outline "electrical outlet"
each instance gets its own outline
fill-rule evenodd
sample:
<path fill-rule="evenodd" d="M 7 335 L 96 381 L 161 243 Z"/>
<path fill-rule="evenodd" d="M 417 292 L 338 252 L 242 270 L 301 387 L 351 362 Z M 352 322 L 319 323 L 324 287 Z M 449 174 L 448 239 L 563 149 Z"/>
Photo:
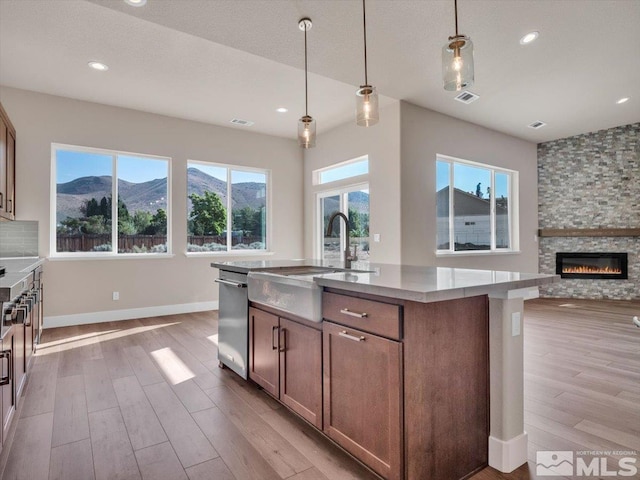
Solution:
<path fill-rule="evenodd" d="M 519 336 L 521 333 L 521 313 L 519 312 L 514 312 L 511 317 L 512 319 L 512 336 Z"/>
<path fill-rule="evenodd" d="M 380 235 L 381 234 L 378 233 L 374 234 L 374 242 L 378 242 L 382 241 L 380 239 Z"/>
<path fill-rule="evenodd" d="M 118 301 L 119 299 L 119 292 L 117 291 L 113 291 L 112 297 L 113 301 Z"/>

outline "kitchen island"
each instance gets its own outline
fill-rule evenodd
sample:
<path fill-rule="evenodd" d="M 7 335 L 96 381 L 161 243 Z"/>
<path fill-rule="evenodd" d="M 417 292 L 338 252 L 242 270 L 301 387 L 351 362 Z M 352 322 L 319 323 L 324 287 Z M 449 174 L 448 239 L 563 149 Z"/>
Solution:
<path fill-rule="evenodd" d="M 487 465 L 508 473 L 527 461 L 527 439 L 523 421 L 523 361 L 521 325 L 525 299 L 536 296 L 538 286 L 558 280 L 556 276 L 510 272 L 379 264 L 358 262 L 349 270 L 308 276 L 299 280 L 313 283 L 322 289 L 322 321 L 317 323 L 274 309 L 272 305 L 250 304 L 249 323 L 250 378 L 384 478 L 395 479 L 463 479 Z M 316 261 L 212 262 L 212 267 L 237 273 L 276 272 L 286 266 L 328 266 Z"/>

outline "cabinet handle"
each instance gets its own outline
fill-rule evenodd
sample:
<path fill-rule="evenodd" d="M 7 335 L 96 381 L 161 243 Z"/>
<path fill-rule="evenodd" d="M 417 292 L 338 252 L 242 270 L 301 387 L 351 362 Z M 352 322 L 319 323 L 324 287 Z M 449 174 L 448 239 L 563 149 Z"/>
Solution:
<path fill-rule="evenodd" d="M 0 352 L 0 360 L 5 359 L 5 357 L 8 361 L 8 372 L 6 376 L 4 376 L 0 377 L 0 386 L 4 385 L 8 385 L 11 381 L 12 372 L 11 357 L 11 350 L 5 350 Z"/>
<path fill-rule="evenodd" d="M 7 208 L 7 213 L 14 213 L 12 212 L 13 204 L 12 206 L 12 201 L 11 199 L 7 199 L 7 206 L 10 208 Z"/>
<path fill-rule="evenodd" d="M 286 350 L 286 331 L 285 327 L 280 329 L 279 339 L 280 345 L 279 352 L 285 352 Z"/>
<path fill-rule="evenodd" d="M 0 210 L 4 208 L 3 205 L 4 196 L 3 192 L 0 192 Z"/>
<path fill-rule="evenodd" d="M 340 333 L 339 331 L 339 336 L 343 337 L 350 340 L 358 342 L 365 341 L 365 337 L 363 336 L 359 336 L 359 337 L 348 334 L 346 331 L 341 331 Z"/>
<path fill-rule="evenodd" d="M 279 327 L 277 326 L 272 326 L 272 350 L 278 350 L 278 346 L 276 344 L 278 340 L 275 339 L 278 337 L 275 337 L 274 333 L 278 331 Z"/>
<path fill-rule="evenodd" d="M 359 318 L 365 318 L 369 315 L 365 312 L 360 313 L 351 311 L 347 308 L 345 308 L 340 310 L 340 313 L 351 316 Z"/>
<path fill-rule="evenodd" d="M 214 279 L 214 282 L 239 288 L 246 288 L 247 284 L 246 283 L 231 281 L 219 278 L 215 278 L 217 279 Z"/>

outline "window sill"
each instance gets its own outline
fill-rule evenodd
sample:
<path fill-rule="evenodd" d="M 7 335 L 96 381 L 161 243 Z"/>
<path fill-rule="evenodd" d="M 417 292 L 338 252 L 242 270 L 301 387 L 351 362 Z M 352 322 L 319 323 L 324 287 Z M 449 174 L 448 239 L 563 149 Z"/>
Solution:
<path fill-rule="evenodd" d="M 117 254 L 107 255 L 84 255 L 80 254 L 76 255 L 56 255 L 47 257 L 47 261 L 82 261 L 105 260 L 138 260 L 143 259 L 147 260 L 154 259 L 166 259 L 175 257 L 175 254 L 165 253 L 158 253 L 156 254 Z"/>
<path fill-rule="evenodd" d="M 272 251 L 264 251 L 262 250 L 258 251 L 236 250 L 238 251 L 210 252 L 185 252 L 184 254 L 187 258 L 210 257 L 233 257 L 256 256 L 271 256 L 276 253 Z"/>
<path fill-rule="evenodd" d="M 468 251 L 448 252 L 450 251 L 442 252 L 436 252 L 436 257 L 476 256 L 506 255 L 515 255 L 523 253 L 519 250 L 503 250 L 505 251 L 497 250 L 493 251 L 481 250 L 477 250 L 475 251 Z"/>

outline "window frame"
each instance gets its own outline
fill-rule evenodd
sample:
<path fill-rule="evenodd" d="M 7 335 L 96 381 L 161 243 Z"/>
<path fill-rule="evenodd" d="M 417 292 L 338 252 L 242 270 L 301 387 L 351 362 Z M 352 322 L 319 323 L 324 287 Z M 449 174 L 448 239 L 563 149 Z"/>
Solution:
<path fill-rule="evenodd" d="M 312 183 L 314 187 L 324 188 L 328 185 L 345 184 L 349 185 L 356 181 L 359 179 L 367 179 L 364 181 L 368 182 L 370 172 L 369 167 L 369 155 L 367 154 L 348 160 L 317 169 L 312 171 Z M 323 173 L 350 165 L 360 163 L 365 161 L 367 162 L 367 173 L 346 177 L 326 182 L 321 182 L 321 177 Z"/>
<path fill-rule="evenodd" d="M 271 209 L 271 169 L 268 169 L 215 162 L 211 162 L 200 160 L 188 159 L 186 163 L 187 172 L 190 165 L 195 164 L 211 167 L 225 168 L 227 171 L 227 200 L 225 206 L 227 213 L 227 226 L 226 251 L 196 252 L 188 251 L 188 241 L 186 243 L 185 250 L 185 256 L 230 256 L 265 255 L 272 254 L 271 247 L 272 216 Z M 231 181 L 232 177 L 232 171 L 264 174 L 266 178 L 265 184 L 266 186 L 265 205 L 266 213 L 265 218 L 266 220 L 265 249 L 232 249 L 232 228 L 233 223 L 232 210 L 232 185 Z M 189 196 L 188 173 L 187 173 L 186 198 L 187 204 L 186 217 L 187 223 L 185 232 L 188 240 L 189 235 L 188 227 L 189 213 L 188 206 Z"/>
<path fill-rule="evenodd" d="M 435 165 L 436 169 L 439 162 L 448 164 L 449 178 L 449 249 L 438 249 L 437 232 L 437 211 L 436 214 L 436 256 L 458 256 L 489 255 L 519 253 L 519 172 L 514 170 L 437 153 Z M 490 227 L 491 237 L 489 250 L 455 250 L 455 168 L 456 164 L 489 170 L 491 180 L 490 217 Z M 509 248 L 496 248 L 496 201 L 495 192 L 496 174 L 506 174 L 508 179 L 508 202 Z M 439 192 L 436 186 L 435 195 Z M 436 212 L 437 210 L 437 198 L 436 200 Z"/>
<path fill-rule="evenodd" d="M 316 258 L 323 260 L 324 234 L 323 228 L 324 222 L 322 212 L 321 199 L 336 195 L 340 195 L 340 211 L 348 216 L 348 208 L 344 212 L 345 200 L 349 193 L 365 189 L 369 191 L 369 208 L 371 205 L 370 166 L 370 154 L 366 154 L 344 161 L 332 164 L 312 171 L 312 185 L 314 201 L 313 238 L 313 251 Z M 361 162 L 367 160 L 367 173 L 339 179 L 324 183 L 320 183 L 320 173 L 351 164 Z M 341 233 L 340 240 L 341 260 L 345 249 L 346 236 Z M 369 232 L 369 244 L 371 244 L 371 232 Z M 371 211 L 370 213 L 370 223 L 371 221 Z"/>
<path fill-rule="evenodd" d="M 53 259 L 87 259 L 164 258 L 173 256 L 172 249 L 173 240 L 172 231 L 172 157 L 138 153 L 118 150 L 57 143 L 51 143 L 50 200 L 50 238 L 49 257 Z M 167 161 L 167 206 L 166 210 L 167 220 L 167 251 L 155 253 L 118 253 L 118 232 L 117 227 L 118 201 L 112 202 L 112 215 L 111 240 L 113 248 L 111 252 L 95 252 L 91 251 L 83 252 L 57 252 L 57 150 L 82 153 L 103 155 L 112 157 L 112 198 L 118 198 L 118 181 L 117 170 L 118 156 L 128 156 L 142 159 L 163 160 Z"/>

